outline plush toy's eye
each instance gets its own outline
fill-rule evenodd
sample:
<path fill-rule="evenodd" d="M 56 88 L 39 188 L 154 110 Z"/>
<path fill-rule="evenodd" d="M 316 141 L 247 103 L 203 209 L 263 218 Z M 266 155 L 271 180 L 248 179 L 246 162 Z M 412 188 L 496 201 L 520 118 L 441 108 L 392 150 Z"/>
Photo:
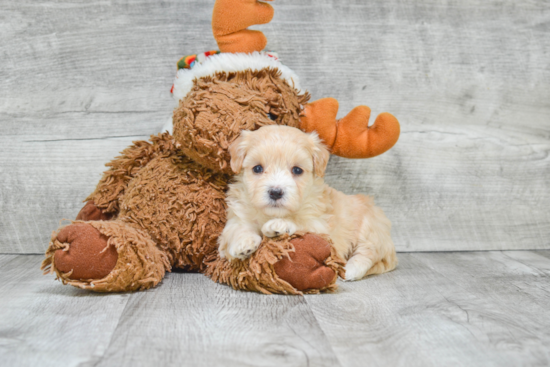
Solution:
<path fill-rule="evenodd" d="M 261 165 L 257 165 L 255 166 L 254 166 L 252 170 L 253 170 L 254 173 L 259 174 L 263 172 L 263 167 Z"/>
<path fill-rule="evenodd" d="M 292 168 L 292 173 L 295 175 L 301 175 L 303 173 L 303 169 L 302 169 L 299 167 L 296 166 Z"/>
<path fill-rule="evenodd" d="M 278 116 L 277 116 L 274 114 L 270 112 L 269 111 L 268 115 L 270 119 L 274 121 L 276 120 Z"/>

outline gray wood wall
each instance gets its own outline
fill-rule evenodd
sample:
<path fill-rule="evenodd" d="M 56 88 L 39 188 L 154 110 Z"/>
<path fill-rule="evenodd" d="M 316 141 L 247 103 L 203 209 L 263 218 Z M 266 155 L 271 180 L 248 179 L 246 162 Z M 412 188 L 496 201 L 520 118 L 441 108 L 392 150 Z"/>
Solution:
<path fill-rule="evenodd" d="M 361 161 L 331 158 L 326 181 L 347 193 L 373 194 L 393 222 L 395 244 L 399 251 L 428 251 L 550 248 L 550 2 L 539 0 L 460 1 L 330 0 L 275 0 L 275 20 L 261 28 L 269 39 L 268 49 L 278 51 L 284 62 L 301 76 L 303 86 L 309 89 L 315 99 L 331 95 L 340 101 L 342 115 L 357 104 L 371 105 L 374 115 L 385 110 L 394 113 L 402 123 L 402 137 L 394 149 L 378 158 Z M 51 231 L 57 228 L 60 218 L 75 218 L 85 196 L 95 187 L 106 162 L 134 140 L 144 139 L 160 130 L 170 116 L 173 105 L 169 92 L 179 56 L 217 48 L 209 27 L 213 0 L 184 1 L 2 0 L 0 10 L 0 253 L 40 253 L 46 248 Z"/>

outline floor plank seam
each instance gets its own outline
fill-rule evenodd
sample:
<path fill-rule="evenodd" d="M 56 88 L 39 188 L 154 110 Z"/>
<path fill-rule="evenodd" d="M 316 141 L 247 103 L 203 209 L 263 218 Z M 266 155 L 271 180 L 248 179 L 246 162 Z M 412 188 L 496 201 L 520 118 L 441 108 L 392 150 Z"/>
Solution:
<path fill-rule="evenodd" d="M 433 272 L 439 276 L 444 278 L 453 284 L 459 289 L 460 289 L 466 294 L 471 294 L 468 290 L 454 279 L 449 277 L 441 272 L 437 270 L 424 260 L 419 258 L 413 254 L 412 256 L 422 263 Z M 501 303 L 500 300 L 494 298 L 490 294 L 486 293 L 484 296 L 489 298 L 493 301 L 497 303 L 507 310 L 511 315 L 515 313 L 515 310 L 511 308 L 505 304 Z M 528 293 L 514 285 L 517 289 L 517 291 L 522 293 L 526 297 L 530 296 Z M 448 299 L 440 290 L 436 289 L 436 290 L 443 298 Z M 509 259 L 515 262 L 520 263 L 520 262 L 512 258 Z M 451 301 L 455 305 L 460 308 L 455 302 Z M 476 298 L 481 299 L 478 295 Z M 498 252 L 497 250 L 492 252 Z"/>
<path fill-rule="evenodd" d="M 328 344 L 330 345 L 331 351 L 335 357 L 341 367 L 343 367 L 344 366 L 341 361 L 338 355 L 334 350 L 334 348 L 325 330 L 321 325 L 310 304 L 306 296 L 302 296 L 304 299 L 306 303 L 314 318 L 316 323 L 319 328 L 323 333 L 323 334 L 327 340 Z"/>
<path fill-rule="evenodd" d="M 531 264 L 526 263 L 523 261 L 514 258 L 509 256 L 506 252 L 507 251 L 501 251 L 502 255 L 508 258 L 509 259 L 519 263 L 532 269 L 540 273 L 542 273 L 541 275 L 546 277 L 550 276 L 550 274 L 545 270 L 541 269 L 538 267 Z M 535 255 L 540 256 L 536 252 L 532 251 L 526 251 Z M 544 259 L 543 255 L 540 257 Z"/>
<path fill-rule="evenodd" d="M 131 293 L 127 298 L 123 309 L 120 313 L 116 326 L 114 327 L 108 342 L 105 347 L 102 355 L 96 358 L 92 356 L 92 360 L 90 360 L 80 363 L 79 366 L 84 366 L 88 367 L 90 362 L 92 362 L 92 366 L 96 366 L 103 362 L 105 355 L 109 350 L 113 340 L 113 338 L 116 334 L 124 315 L 129 306 L 132 295 Z M 106 297 L 110 294 L 105 294 Z M 113 293 L 116 294 L 118 293 Z"/>

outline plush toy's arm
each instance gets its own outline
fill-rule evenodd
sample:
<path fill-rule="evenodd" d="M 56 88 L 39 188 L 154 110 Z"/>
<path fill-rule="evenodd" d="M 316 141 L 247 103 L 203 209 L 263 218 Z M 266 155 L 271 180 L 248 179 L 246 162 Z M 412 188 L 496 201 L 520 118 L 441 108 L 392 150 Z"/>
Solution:
<path fill-rule="evenodd" d="M 159 135 L 151 137 L 150 141 L 137 141 L 121 152 L 123 154 L 105 165 L 110 168 L 104 174 L 93 193 L 88 196 L 85 201 L 92 202 L 104 214 L 111 214 L 116 215 L 119 210 L 119 205 L 118 198 L 124 193 L 128 183 L 137 172 L 149 162 L 156 157 L 167 157 L 176 154 L 178 151 L 172 136 L 166 132 Z M 90 219 L 83 218 L 85 221 Z"/>
<path fill-rule="evenodd" d="M 388 113 L 381 113 L 376 119 L 373 125 L 369 127 L 370 108 L 366 106 L 358 106 L 354 108 L 342 119 L 336 120 L 339 105 L 335 98 L 324 98 L 306 105 L 301 118 L 301 130 L 308 132 L 316 131 L 330 149 L 332 154 L 348 158 L 369 158 L 383 153 L 388 150 L 397 142 L 400 132 L 400 126 L 398 120 L 392 115 Z"/>
<path fill-rule="evenodd" d="M 255 0 L 217 0 L 214 6 L 212 18 L 212 30 L 220 51 L 233 53 L 237 52 L 250 53 L 254 51 L 262 51 L 267 44 L 267 40 L 262 32 L 247 29 L 250 25 L 263 24 L 270 22 L 273 16 L 274 12 L 273 8 L 267 3 Z"/>

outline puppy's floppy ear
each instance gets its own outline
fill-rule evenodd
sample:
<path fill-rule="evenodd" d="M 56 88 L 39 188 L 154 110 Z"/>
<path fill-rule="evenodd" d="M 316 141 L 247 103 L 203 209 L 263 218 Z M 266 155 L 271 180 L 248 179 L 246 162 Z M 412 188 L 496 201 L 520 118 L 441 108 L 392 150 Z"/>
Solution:
<path fill-rule="evenodd" d="M 315 175 L 319 177 L 324 177 L 325 170 L 330 156 L 330 152 L 316 132 L 313 132 L 309 134 L 310 136 L 311 148 L 311 152 L 313 159 L 313 170 Z"/>
<path fill-rule="evenodd" d="M 249 145 L 249 141 L 248 137 L 252 131 L 243 130 L 238 138 L 230 145 L 229 150 L 231 156 L 230 165 L 235 174 L 239 174 L 242 168 L 242 165 L 247 153 Z"/>

